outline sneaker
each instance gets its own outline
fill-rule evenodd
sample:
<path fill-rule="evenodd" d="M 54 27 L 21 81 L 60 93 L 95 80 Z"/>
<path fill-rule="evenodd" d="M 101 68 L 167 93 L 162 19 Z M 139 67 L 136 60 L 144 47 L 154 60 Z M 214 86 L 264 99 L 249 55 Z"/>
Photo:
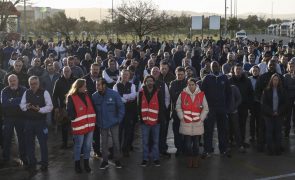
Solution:
<path fill-rule="evenodd" d="M 162 154 L 161 152 L 161 156 L 167 158 L 171 158 L 171 154 L 167 152 L 163 152 Z"/>
<path fill-rule="evenodd" d="M 109 166 L 108 162 L 104 161 L 101 163 L 100 169 L 104 170 L 105 169 L 109 167 Z"/>
<path fill-rule="evenodd" d="M 122 167 L 121 163 L 119 162 L 121 161 L 117 161 L 116 160 L 115 165 L 117 169 L 121 169 Z"/>
<path fill-rule="evenodd" d="M 148 162 L 145 160 L 143 160 L 141 164 L 140 165 L 140 166 L 145 167 L 146 167 Z"/>
<path fill-rule="evenodd" d="M 201 157 L 203 159 L 205 159 L 211 157 L 211 153 L 205 152 L 204 151 Z"/>
<path fill-rule="evenodd" d="M 241 153 L 246 153 L 246 151 L 244 147 L 242 146 L 241 146 L 238 151 Z"/>
<path fill-rule="evenodd" d="M 158 160 L 154 160 L 153 164 L 154 162 L 154 166 L 159 167 L 160 165 L 160 161 Z"/>
<path fill-rule="evenodd" d="M 222 152 L 221 155 L 224 157 L 231 158 L 232 157 L 230 152 L 228 151 L 224 151 L 226 152 Z"/>

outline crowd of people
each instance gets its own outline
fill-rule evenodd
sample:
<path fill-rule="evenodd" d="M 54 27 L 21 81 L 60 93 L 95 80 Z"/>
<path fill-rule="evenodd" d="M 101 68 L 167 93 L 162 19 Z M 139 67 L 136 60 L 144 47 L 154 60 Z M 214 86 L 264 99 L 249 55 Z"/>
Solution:
<path fill-rule="evenodd" d="M 203 39 L 169 41 L 146 37 L 144 41 L 124 43 L 119 39 L 114 43 L 110 38 L 106 43 L 104 40 L 92 41 L 67 40 L 56 43 L 51 39 L 47 41 L 40 38 L 36 40 L 20 41 L 5 41 L 0 44 L 0 53 L 1 105 L 2 114 L 1 143 L 4 162 L 8 164 L 11 159 L 11 146 L 15 128 L 18 145 L 19 158 L 30 171 L 35 171 L 38 163 L 35 157 L 35 140 L 37 136 L 41 153 L 41 170 L 45 172 L 48 168 L 48 127 L 61 127 L 62 150 L 69 151 L 69 136 L 73 139 L 75 168 L 76 173 L 82 173 L 81 158 L 83 158 L 85 172 L 92 172 L 89 165 L 90 153 L 93 148 L 94 158 L 102 158 L 100 169 L 106 169 L 109 165 L 109 159 L 113 159 L 117 168 L 122 168 L 121 157 L 129 157 L 133 150 L 133 143 L 138 122 L 140 126 L 143 152 L 141 166 L 146 167 L 150 162 L 155 166 L 160 166 L 160 157 L 169 157 L 167 141 L 168 128 L 171 120 L 177 157 L 184 155 L 187 157 L 187 166 L 191 168 L 199 167 L 200 158 L 209 158 L 214 151 L 213 136 L 215 124 L 217 124 L 218 138 L 218 148 L 221 156 L 231 157 L 231 150 L 235 147 L 239 153 L 245 153 L 250 146 L 269 155 L 281 155 L 284 149 L 281 137 L 289 138 L 291 127 L 295 127 L 295 60 L 295 45 L 293 40 L 284 45 L 282 41 L 261 42 L 244 39 L 220 39 L 216 41 L 211 36 Z M 113 139 L 109 148 L 109 137 Z M 248 138 L 246 129 L 250 130 Z M 203 151 L 199 151 L 201 144 Z"/>

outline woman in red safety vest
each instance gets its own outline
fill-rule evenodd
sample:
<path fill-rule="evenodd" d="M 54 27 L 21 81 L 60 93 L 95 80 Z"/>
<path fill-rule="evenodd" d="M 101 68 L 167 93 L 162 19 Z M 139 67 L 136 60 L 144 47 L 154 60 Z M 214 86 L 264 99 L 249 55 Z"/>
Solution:
<path fill-rule="evenodd" d="M 197 168 L 199 165 L 199 140 L 201 135 L 204 134 L 204 127 L 203 122 L 207 116 L 209 110 L 206 98 L 204 93 L 199 88 L 197 84 L 197 80 L 193 78 L 189 78 L 187 82 L 187 86 L 181 93 L 178 98 L 176 105 L 176 109 L 179 119 L 181 120 L 180 125 L 179 132 L 184 135 L 185 147 L 185 151 L 188 158 L 188 167 L 192 167 Z"/>
<path fill-rule="evenodd" d="M 86 172 L 91 172 L 91 168 L 89 166 L 89 161 L 92 142 L 94 128 L 95 128 L 96 119 L 96 115 L 90 98 L 87 93 L 86 84 L 86 80 L 82 79 L 77 79 L 73 84 L 67 95 L 67 106 L 66 106 L 68 114 L 71 120 L 71 124 L 74 143 L 74 148 L 75 170 L 77 173 L 81 173 L 82 171 L 80 164 L 81 149 L 83 149 L 84 164 L 84 168 Z"/>

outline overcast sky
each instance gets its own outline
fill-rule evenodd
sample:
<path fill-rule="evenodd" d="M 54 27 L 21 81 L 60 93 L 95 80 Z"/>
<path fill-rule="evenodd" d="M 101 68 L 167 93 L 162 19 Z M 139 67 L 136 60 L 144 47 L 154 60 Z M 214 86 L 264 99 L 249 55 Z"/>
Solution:
<path fill-rule="evenodd" d="M 207 12 L 219 14 L 224 14 L 224 4 L 225 0 L 150 0 L 156 4 L 160 9 L 167 10 L 179 10 L 183 11 L 187 10 L 190 11 L 203 12 Z M 238 14 L 249 13 L 259 13 L 261 12 L 271 14 L 273 5 L 273 14 L 284 14 L 295 13 L 294 9 L 295 5 L 295 0 L 237 0 L 238 8 Z M 112 0 L 29 0 L 34 2 L 34 6 L 43 6 L 55 8 L 62 8 L 60 9 L 69 8 L 112 8 Z M 120 4 L 123 0 L 113 0 L 114 6 Z M 234 0 L 227 0 L 228 6 L 230 7 L 230 1 L 234 2 Z M 230 8 L 228 9 L 228 15 L 230 12 Z"/>

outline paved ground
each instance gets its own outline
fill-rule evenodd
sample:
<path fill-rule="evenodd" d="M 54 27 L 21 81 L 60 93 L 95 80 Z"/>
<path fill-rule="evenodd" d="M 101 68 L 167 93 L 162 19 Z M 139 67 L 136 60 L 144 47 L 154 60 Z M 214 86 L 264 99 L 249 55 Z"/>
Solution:
<path fill-rule="evenodd" d="M 239 154 L 234 147 L 233 150 L 233 158 L 220 157 L 216 148 L 214 155 L 211 158 L 201 161 L 201 167 L 197 169 L 190 169 L 186 168 L 185 156 L 176 158 L 173 154 L 171 159 L 161 158 L 161 167 L 149 166 L 145 168 L 140 167 L 139 165 L 141 161 L 141 145 L 139 139 L 139 130 L 135 147 L 135 152 L 132 152 L 130 157 L 122 159 L 123 169 L 116 169 L 112 164 L 108 170 L 100 170 L 99 167 L 102 160 L 91 159 L 90 164 L 93 170 L 90 174 L 84 173 L 78 176 L 74 171 L 73 154 L 71 149 L 65 150 L 59 149 L 60 143 L 60 134 L 55 134 L 51 132 L 49 140 L 49 170 L 45 173 L 39 172 L 31 178 L 28 173 L 21 168 L 14 165 L 0 169 L 0 180 L 19 180 L 24 179 L 43 180 L 73 180 L 77 179 L 90 180 L 94 179 L 115 180 L 127 180 L 131 179 L 138 180 L 144 179 L 153 180 L 172 180 L 209 179 L 228 180 L 237 179 L 241 180 L 246 179 L 256 179 L 288 174 L 292 177 L 282 178 L 285 179 L 295 179 L 295 175 L 290 173 L 295 173 L 294 165 L 295 163 L 295 136 L 293 133 L 289 140 L 285 140 L 286 152 L 281 156 L 268 156 L 262 153 L 258 153 L 253 150 L 253 148 L 249 148 L 247 154 Z M 169 151 L 174 154 L 175 148 L 173 146 L 173 134 L 169 132 L 168 142 L 169 144 Z"/>

